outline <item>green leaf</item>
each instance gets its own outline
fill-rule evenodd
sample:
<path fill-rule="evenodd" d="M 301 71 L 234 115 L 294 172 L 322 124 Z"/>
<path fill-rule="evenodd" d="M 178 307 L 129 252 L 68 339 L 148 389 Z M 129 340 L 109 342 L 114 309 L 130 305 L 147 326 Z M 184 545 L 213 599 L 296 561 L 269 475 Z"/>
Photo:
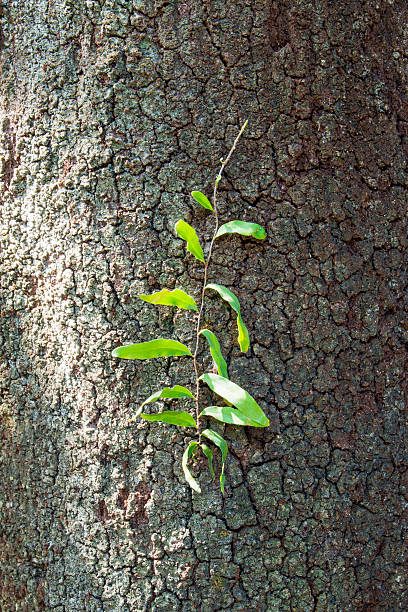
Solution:
<path fill-rule="evenodd" d="M 211 406 L 206 408 L 201 412 L 200 417 L 203 416 L 212 417 L 221 422 L 241 426 L 246 426 L 263 427 L 258 422 L 251 419 L 242 412 L 236 409 L 229 406 Z"/>
<path fill-rule="evenodd" d="M 112 356 L 124 359 L 148 359 L 160 357 L 188 355 L 192 357 L 190 350 L 183 344 L 177 341 L 169 339 L 155 339 L 157 340 L 122 346 L 117 348 L 112 351 Z"/>
<path fill-rule="evenodd" d="M 206 373 L 201 376 L 199 380 L 203 380 L 214 392 L 229 402 L 253 422 L 256 422 L 258 427 L 265 427 L 269 426 L 269 421 L 260 407 L 254 399 L 243 389 L 240 386 L 225 378 L 216 374 Z"/>
<path fill-rule="evenodd" d="M 187 250 L 195 256 L 201 262 L 205 263 L 204 254 L 197 235 L 195 229 L 183 220 L 179 220 L 176 226 L 176 230 L 178 234 L 181 238 L 187 242 Z"/>
<path fill-rule="evenodd" d="M 201 493 L 201 490 L 197 482 L 192 475 L 188 467 L 188 462 L 192 455 L 198 444 L 196 441 L 191 441 L 187 448 L 185 450 L 183 454 L 182 461 L 182 466 L 184 473 L 186 479 L 191 488 L 195 490 L 196 492 Z"/>
<path fill-rule="evenodd" d="M 138 295 L 139 298 L 149 303 L 156 305 L 161 305 L 176 306 L 183 309 L 190 310 L 198 310 L 197 306 L 193 298 L 183 291 L 179 289 L 172 290 L 162 289 L 161 291 L 148 295 Z"/>
<path fill-rule="evenodd" d="M 259 224 L 237 220 L 233 220 L 235 221 L 228 222 L 222 225 L 218 230 L 215 236 L 217 238 L 225 234 L 235 233 L 246 236 L 251 236 L 257 239 L 265 239 L 266 235 L 265 229 L 261 226 Z"/>
<path fill-rule="evenodd" d="M 188 397 L 194 399 L 194 395 L 186 388 L 180 385 L 176 385 L 172 388 L 166 387 L 161 389 L 157 391 L 147 398 L 140 406 L 130 421 L 133 421 L 139 417 L 142 411 L 144 406 L 149 403 L 154 402 L 162 398 L 166 399 L 175 398 L 184 398 Z"/>
<path fill-rule="evenodd" d="M 212 442 L 221 450 L 222 456 L 222 466 L 220 478 L 220 483 L 221 491 L 224 492 L 225 478 L 224 469 L 226 456 L 228 452 L 228 446 L 226 442 L 222 436 L 216 432 L 210 429 L 205 429 L 207 430 L 202 431 L 202 435 L 204 436 Z"/>
<path fill-rule="evenodd" d="M 224 286 L 214 283 L 210 283 L 204 289 L 212 289 L 218 292 L 221 297 L 230 304 L 231 308 L 237 313 L 238 341 L 242 352 L 246 352 L 249 348 L 249 336 L 248 331 L 242 319 L 240 309 L 240 304 L 237 298 L 234 293 Z"/>
<path fill-rule="evenodd" d="M 164 411 L 157 414 L 150 414 L 140 413 L 142 418 L 148 421 L 157 421 L 171 424 L 186 427 L 197 427 L 196 423 L 193 417 L 188 413 L 184 411 Z"/>
<path fill-rule="evenodd" d="M 154 402 L 161 398 L 169 399 L 170 398 L 182 398 L 189 397 L 194 399 L 194 396 L 191 391 L 184 387 L 176 384 L 173 388 L 165 387 L 154 393 L 145 400 L 141 406 L 142 407 L 148 403 Z"/>
<path fill-rule="evenodd" d="M 208 341 L 210 348 L 210 352 L 219 374 L 228 379 L 228 374 L 227 365 L 221 351 L 220 345 L 218 340 L 214 333 L 207 329 L 203 329 L 198 333 L 205 337 Z"/>
<path fill-rule="evenodd" d="M 205 443 L 201 443 L 201 447 L 204 453 L 208 460 L 209 469 L 212 477 L 214 480 L 215 476 L 215 473 L 213 467 L 213 453 L 209 446 Z"/>
<path fill-rule="evenodd" d="M 204 194 L 199 191 L 193 191 L 191 194 L 194 199 L 202 206 L 206 209 L 213 211 L 213 207 L 208 199 Z"/>

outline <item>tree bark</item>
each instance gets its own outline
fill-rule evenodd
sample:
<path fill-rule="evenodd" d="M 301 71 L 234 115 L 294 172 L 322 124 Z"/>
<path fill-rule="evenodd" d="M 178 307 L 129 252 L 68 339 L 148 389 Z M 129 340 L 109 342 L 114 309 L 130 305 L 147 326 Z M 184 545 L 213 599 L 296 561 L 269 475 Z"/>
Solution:
<path fill-rule="evenodd" d="M 1 379 L 0 608 L 4 611 L 268 611 L 391 611 L 408 609 L 406 528 L 407 486 L 407 129 L 407 5 L 403 0 L 350 0 L 346 2 L 295 0 L 172 0 L 4 0 L 2 12 L 1 146 L 2 218 Z M 214 296 L 205 321 L 218 333 L 230 365 L 231 378 L 249 390 L 272 420 L 269 429 L 224 428 L 230 448 L 225 497 L 201 466 L 202 496 L 192 493 L 183 478 L 180 462 L 188 435 L 177 427 L 129 421 L 140 401 L 163 384 L 190 384 L 193 376 L 186 359 L 118 363 L 109 354 L 118 345 L 163 336 L 192 344 L 193 317 L 144 304 L 136 295 L 178 286 L 197 296 L 201 270 L 174 235 L 174 222 L 183 217 L 208 239 L 212 219 L 192 203 L 188 193 L 195 188 L 209 194 L 218 165 L 246 117 L 250 123 L 220 186 L 221 219 L 256 221 L 267 228 L 267 239 L 261 243 L 237 237 L 220 241 L 210 279 L 232 288 L 239 296 L 252 341 L 250 352 L 241 356 L 234 338 L 234 318 Z"/>

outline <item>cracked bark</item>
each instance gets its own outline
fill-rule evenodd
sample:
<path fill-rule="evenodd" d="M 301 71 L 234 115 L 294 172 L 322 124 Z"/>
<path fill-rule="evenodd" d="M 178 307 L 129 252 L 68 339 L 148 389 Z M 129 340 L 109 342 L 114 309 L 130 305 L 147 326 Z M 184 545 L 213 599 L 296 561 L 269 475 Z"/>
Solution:
<path fill-rule="evenodd" d="M 407 129 L 407 7 L 402 0 L 331 2 L 248 0 L 201 2 L 150 0 L 4 1 L 1 16 L 2 77 L 0 142 L 2 150 L 1 440 L 0 606 L 5 612 L 44 610 L 67 611 L 217 610 L 306 611 L 404 610 L 408 608 L 406 531 L 407 473 Z M 136 299 L 137 294 L 177 285 L 196 293 L 199 272 L 171 231 L 180 215 L 208 236 L 205 213 L 196 210 L 186 195 L 194 188 L 209 192 L 219 158 L 226 153 L 239 126 L 247 116 L 251 123 L 220 188 L 222 217 L 251 219 L 267 226 L 268 238 L 261 245 L 235 237 L 214 254 L 214 278 L 238 292 L 253 342 L 249 355 L 241 356 L 232 342 L 233 318 L 215 298 L 206 323 L 217 325 L 234 380 L 250 387 L 274 424 L 267 431 L 225 430 L 232 452 L 227 469 L 228 491 L 224 500 L 202 470 L 203 496 L 192 496 L 179 469 L 184 437 L 176 428 L 129 423 L 135 405 L 161 382 L 187 384 L 193 375 L 184 360 L 119 365 L 109 357 L 111 349 L 121 343 L 155 338 L 158 330 L 190 343 L 194 328 L 182 315 L 150 309 Z"/>

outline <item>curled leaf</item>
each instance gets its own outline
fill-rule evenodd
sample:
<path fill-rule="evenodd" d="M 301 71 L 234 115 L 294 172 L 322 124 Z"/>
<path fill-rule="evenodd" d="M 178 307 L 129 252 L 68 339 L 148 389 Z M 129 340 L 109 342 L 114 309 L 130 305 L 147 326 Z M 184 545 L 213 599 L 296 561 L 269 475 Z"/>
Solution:
<path fill-rule="evenodd" d="M 155 339 L 157 340 L 122 346 L 117 348 L 112 351 L 112 356 L 124 359 L 148 359 L 160 357 L 175 356 L 180 356 L 187 355 L 192 357 L 190 350 L 183 344 L 177 341 L 169 339 Z"/>
<path fill-rule="evenodd" d="M 234 293 L 226 287 L 222 285 L 214 283 L 211 283 L 206 286 L 206 289 L 212 289 L 218 292 L 221 297 L 230 304 L 231 308 L 237 313 L 238 341 L 242 352 L 246 352 L 249 348 L 249 334 L 247 329 L 243 321 L 241 316 L 240 305 L 238 299 Z"/>
<path fill-rule="evenodd" d="M 206 209 L 213 211 L 213 207 L 208 199 L 204 194 L 199 191 L 193 191 L 191 194 L 194 199 L 202 206 Z"/>
<path fill-rule="evenodd" d="M 196 423 L 193 417 L 188 413 L 184 411 L 164 411 L 157 414 L 150 414 L 140 413 L 142 418 L 148 421 L 157 421 L 171 424 L 186 427 L 197 427 Z"/>
<path fill-rule="evenodd" d="M 178 234 L 181 238 L 187 242 L 187 250 L 197 258 L 201 262 L 205 263 L 204 254 L 197 235 L 193 227 L 191 226 L 183 220 L 179 220 L 176 226 L 176 230 Z"/>
<path fill-rule="evenodd" d="M 248 417 L 242 412 L 236 409 L 229 406 L 211 406 L 206 408 L 201 412 L 200 417 L 203 416 L 211 417 L 221 422 L 241 426 L 251 426 L 260 427 L 261 425 L 257 422 L 252 420 Z"/>
<path fill-rule="evenodd" d="M 209 446 L 206 444 L 202 442 L 201 445 L 203 452 L 207 458 L 210 472 L 213 479 L 215 478 L 215 473 L 213 467 L 213 453 Z"/>
<path fill-rule="evenodd" d="M 209 344 L 211 354 L 218 371 L 218 373 L 228 379 L 228 374 L 227 365 L 223 356 L 221 350 L 219 342 L 217 338 L 213 332 L 207 329 L 203 329 L 198 333 L 204 336 L 207 340 Z"/>
<path fill-rule="evenodd" d="M 198 483 L 192 475 L 190 471 L 188 466 L 188 462 L 192 456 L 198 446 L 198 442 L 194 441 L 191 441 L 188 446 L 185 450 L 183 454 L 182 461 L 182 466 L 183 470 L 186 480 L 192 489 L 199 493 L 201 493 L 200 487 Z"/>
<path fill-rule="evenodd" d="M 170 290 L 165 288 L 160 291 L 149 295 L 138 295 L 139 298 L 149 303 L 156 305 L 161 305 L 176 306 L 183 309 L 197 311 L 198 309 L 194 299 L 186 293 L 180 289 Z"/>
<path fill-rule="evenodd" d="M 235 221 L 228 222 L 222 225 L 218 230 L 216 234 L 215 239 L 225 234 L 235 233 L 246 236 L 251 236 L 257 239 L 265 239 L 266 235 L 265 229 L 260 225 L 255 223 L 247 222 L 239 220 L 233 220 Z"/>
<path fill-rule="evenodd" d="M 203 437 L 204 436 L 212 442 L 221 450 L 222 456 L 222 466 L 220 478 L 220 483 L 221 491 L 224 492 L 225 478 L 224 470 L 225 466 L 225 462 L 226 456 L 228 452 L 228 446 L 226 442 L 222 436 L 216 432 L 210 429 L 205 429 L 202 433 Z"/>
<path fill-rule="evenodd" d="M 256 423 L 258 427 L 265 427 L 269 426 L 269 421 L 261 408 L 248 392 L 241 388 L 240 386 L 225 378 L 216 374 L 206 373 L 200 377 L 210 388 L 210 389 L 230 403 L 234 406 L 242 413 L 252 421 Z"/>
<path fill-rule="evenodd" d="M 140 406 L 130 421 L 133 421 L 140 416 L 144 406 L 149 403 L 157 401 L 158 399 L 185 398 L 189 397 L 194 399 L 194 395 L 186 388 L 176 384 L 173 388 L 165 387 L 157 391 L 147 398 Z"/>

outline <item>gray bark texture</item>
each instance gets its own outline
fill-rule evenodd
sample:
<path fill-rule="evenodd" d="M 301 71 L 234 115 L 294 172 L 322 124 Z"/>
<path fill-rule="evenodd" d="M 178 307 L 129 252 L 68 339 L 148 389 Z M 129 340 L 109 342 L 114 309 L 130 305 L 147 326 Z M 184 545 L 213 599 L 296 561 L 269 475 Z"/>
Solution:
<path fill-rule="evenodd" d="M 407 444 L 407 261 L 408 9 L 405 0 L 59 0 L 4 0 L 1 12 L 1 250 L 0 603 L 1 612 L 268 611 L 392 611 L 408 609 L 407 536 L 408 467 Z M 178 286 L 197 296 L 202 269 L 175 236 L 173 223 L 184 217 L 208 240 L 212 229 L 211 216 L 188 197 L 193 188 L 209 193 L 218 166 L 246 117 L 250 123 L 219 188 L 222 221 L 240 218 L 265 225 L 268 235 L 264 242 L 236 237 L 220 240 L 209 277 L 237 292 L 253 343 L 244 356 L 236 344 L 234 316 L 216 296 L 210 297 L 204 322 L 218 334 L 230 365 L 231 378 L 249 390 L 272 420 L 269 429 L 224 427 L 230 450 L 225 497 L 202 463 L 197 472 L 204 494 L 192 494 L 181 471 L 181 456 L 189 437 L 182 428 L 130 420 L 140 401 L 165 383 L 191 385 L 193 376 L 189 358 L 130 363 L 111 358 L 113 347 L 167 336 L 192 344 L 194 316 L 145 304 L 136 295 Z M 211 367 L 202 344 L 204 365 Z"/>

